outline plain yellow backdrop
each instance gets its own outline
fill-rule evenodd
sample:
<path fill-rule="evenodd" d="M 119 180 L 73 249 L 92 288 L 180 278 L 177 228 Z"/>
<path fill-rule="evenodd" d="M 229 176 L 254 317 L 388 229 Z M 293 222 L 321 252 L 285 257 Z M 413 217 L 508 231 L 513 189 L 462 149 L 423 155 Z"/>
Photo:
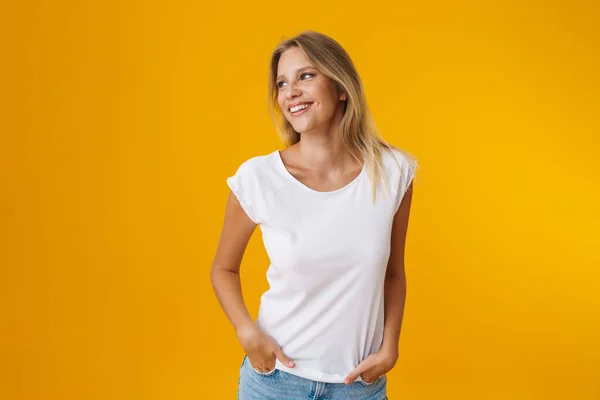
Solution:
<path fill-rule="evenodd" d="M 332 36 L 350 52 L 364 84 L 369 104 L 384 138 L 417 156 L 420 165 L 414 191 L 406 255 L 408 290 L 398 364 L 387 376 L 390 400 L 481 399 L 600 399 L 600 276 L 599 225 L 600 41 L 598 4 L 594 1 L 480 2 L 227 2 L 107 1 L 31 1 L 6 3 L 1 14 L 0 271 L 1 298 L 0 397 L 7 400 L 168 399 L 235 399 L 242 350 L 210 287 L 209 272 L 220 232 L 228 190 L 225 180 L 245 159 L 281 148 L 266 109 L 268 59 L 280 39 L 310 28 Z M 242 263 L 242 283 L 247 304 L 254 318 L 266 284 L 267 257 L 257 228 Z"/>

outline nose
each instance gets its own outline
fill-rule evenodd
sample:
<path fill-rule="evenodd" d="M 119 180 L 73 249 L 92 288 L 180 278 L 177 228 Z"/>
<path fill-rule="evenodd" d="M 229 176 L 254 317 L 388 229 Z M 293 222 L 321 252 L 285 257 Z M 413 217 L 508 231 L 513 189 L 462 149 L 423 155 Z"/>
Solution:
<path fill-rule="evenodd" d="M 286 99 L 289 100 L 299 96 L 301 93 L 296 83 L 292 82 L 293 83 L 289 83 L 286 92 Z"/>

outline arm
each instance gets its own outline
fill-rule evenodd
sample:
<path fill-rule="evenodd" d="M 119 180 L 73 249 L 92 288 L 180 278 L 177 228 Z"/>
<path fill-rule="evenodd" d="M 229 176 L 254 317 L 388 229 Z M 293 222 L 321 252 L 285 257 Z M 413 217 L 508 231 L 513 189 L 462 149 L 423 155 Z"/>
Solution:
<path fill-rule="evenodd" d="M 217 250 L 212 266 L 210 275 L 212 287 L 221 306 L 235 330 L 238 340 L 242 346 L 253 368 L 262 372 L 268 372 L 274 368 L 276 358 L 291 367 L 295 367 L 293 361 L 286 355 L 275 341 L 255 324 L 251 317 L 243 300 L 239 271 L 243 255 L 256 225 L 248 216 L 234 194 L 230 192 L 227 203 L 224 222 Z"/>
<path fill-rule="evenodd" d="M 411 182 L 403 198 L 400 206 L 394 217 L 391 238 L 391 252 L 386 272 L 386 276 L 384 288 L 384 306 L 385 312 L 384 335 L 381 351 L 388 353 L 396 359 L 398 356 L 398 348 L 406 295 L 406 285 L 405 264 L 404 260 L 405 252 L 405 246 L 413 188 L 413 183 Z"/>
<path fill-rule="evenodd" d="M 244 211 L 235 195 L 230 191 L 226 207 L 224 221 L 217 250 L 210 273 L 211 283 L 217 299 L 238 335 L 246 328 L 253 327 L 254 323 L 243 301 L 239 271 L 243 255 L 256 226 Z"/>

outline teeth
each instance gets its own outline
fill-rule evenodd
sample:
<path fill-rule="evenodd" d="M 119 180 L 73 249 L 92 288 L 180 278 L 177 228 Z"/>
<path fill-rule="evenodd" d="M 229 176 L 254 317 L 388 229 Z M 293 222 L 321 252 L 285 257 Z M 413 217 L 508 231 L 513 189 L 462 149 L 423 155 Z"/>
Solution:
<path fill-rule="evenodd" d="M 300 110 L 302 110 L 309 107 L 309 104 L 300 104 L 302 105 L 295 106 L 290 109 L 291 113 L 296 112 Z"/>

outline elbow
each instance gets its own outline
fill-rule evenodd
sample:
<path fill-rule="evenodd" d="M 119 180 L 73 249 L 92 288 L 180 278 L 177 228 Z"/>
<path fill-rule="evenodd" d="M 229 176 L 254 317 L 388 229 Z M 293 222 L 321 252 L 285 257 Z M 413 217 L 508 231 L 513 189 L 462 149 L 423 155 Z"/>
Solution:
<path fill-rule="evenodd" d="M 386 273 L 385 278 L 386 281 L 400 281 L 405 283 L 406 281 L 406 275 L 404 270 L 403 268 L 399 271 L 388 270 Z"/>
<path fill-rule="evenodd" d="M 233 274 L 234 275 L 239 276 L 239 267 L 238 269 L 228 268 L 220 265 L 214 264 L 213 264 L 210 270 L 210 277 L 211 281 L 213 284 L 220 279 L 220 277 L 229 275 Z"/>

